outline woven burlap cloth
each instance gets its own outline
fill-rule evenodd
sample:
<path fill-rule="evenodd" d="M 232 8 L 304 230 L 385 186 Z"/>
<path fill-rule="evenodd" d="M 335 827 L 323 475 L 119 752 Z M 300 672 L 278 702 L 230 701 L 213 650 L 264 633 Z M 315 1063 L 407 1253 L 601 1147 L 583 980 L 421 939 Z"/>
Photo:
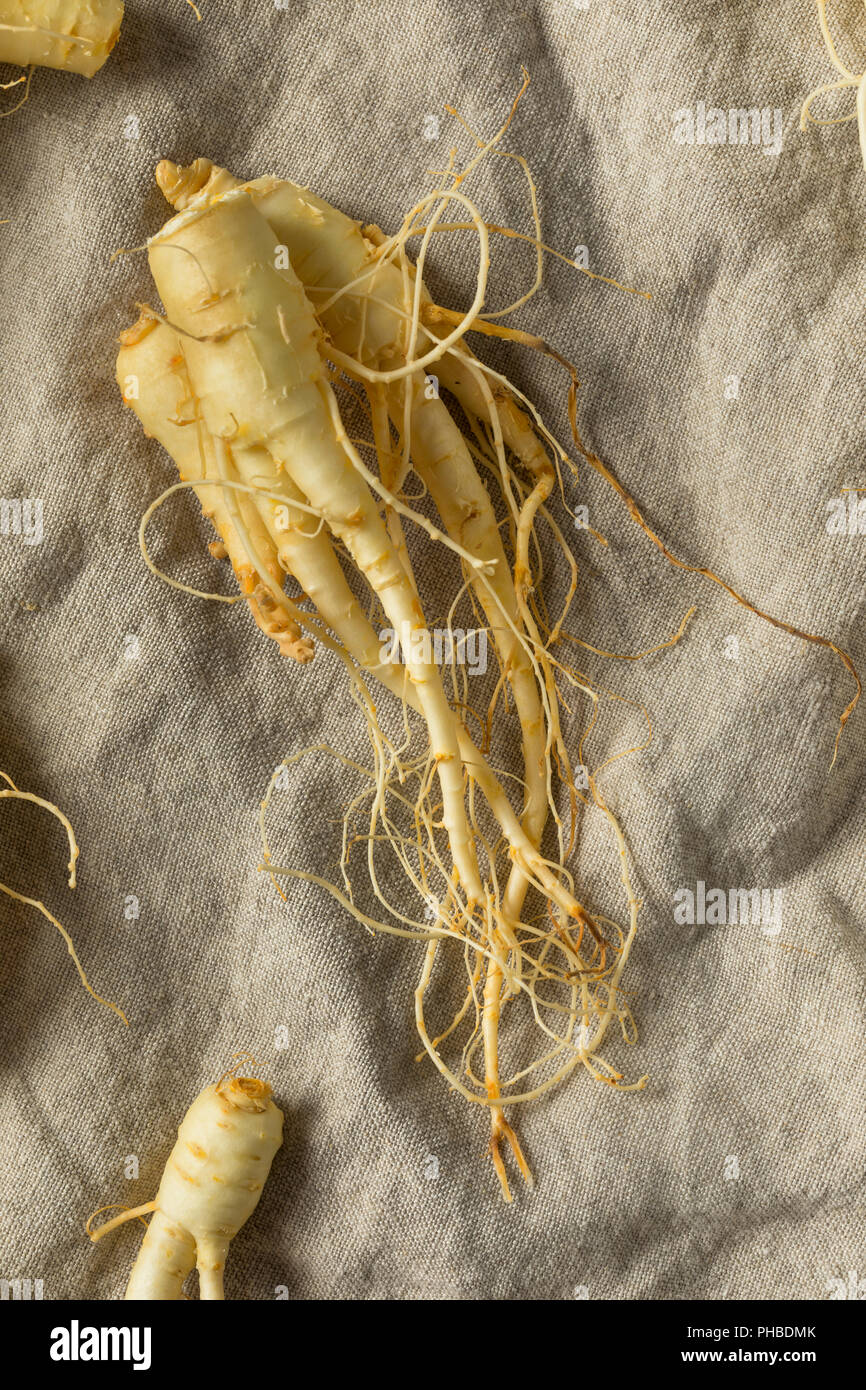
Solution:
<path fill-rule="evenodd" d="M 608 547 L 553 508 L 580 568 L 569 630 L 598 649 L 633 655 L 665 641 L 697 609 L 680 644 L 632 663 L 569 647 L 567 659 L 632 704 L 606 698 L 585 759 L 592 766 L 645 741 L 650 713 L 653 744 L 609 765 L 598 782 L 628 839 L 642 923 L 623 984 L 640 1034 L 634 1047 L 612 1032 L 605 1056 L 641 1093 L 618 1093 L 578 1069 L 564 1086 L 513 1114 L 538 1181 L 505 1206 L 486 1152 L 487 1113 L 452 1094 L 429 1062 L 417 1063 L 412 999 L 424 947 L 362 930 L 318 885 L 284 881 L 285 903 L 259 871 L 258 802 L 281 757 L 320 741 L 364 762 L 370 752 L 342 668 L 326 650 L 303 670 L 280 657 L 242 608 L 206 603 L 160 584 L 142 563 L 136 532 L 143 509 L 174 478 L 170 462 L 122 407 L 114 380 L 115 337 L 154 293 L 143 254 L 110 255 L 142 244 L 168 214 L 152 176 L 157 160 L 208 155 L 245 177 L 273 171 L 310 186 L 353 216 L 393 230 L 457 145 L 464 163 L 475 147 L 444 103 L 489 137 L 507 112 L 525 65 L 533 79 L 504 144 L 530 161 L 548 244 L 653 297 L 641 300 L 548 259 L 542 289 L 514 318 L 579 364 L 582 428 L 678 556 L 711 567 L 759 606 L 848 650 L 862 667 L 866 542 L 843 488 L 863 487 L 863 226 L 866 186 L 854 125 L 797 130 L 801 97 L 833 76 L 811 6 L 543 2 L 208 3 L 129 0 L 120 45 L 94 81 L 37 70 L 28 104 L 0 126 L 2 457 L 2 766 L 18 785 L 62 804 L 82 844 L 77 891 L 65 889 L 62 829 L 32 806 L 2 807 L 2 878 L 62 917 L 95 988 L 127 1010 L 130 1029 L 84 993 L 59 936 L 37 913 L 4 899 L 0 937 L 0 1278 L 41 1280 L 45 1299 L 120 1297 L 142 1228 L 133 1224 L 91 1247 L 82 1227 L 94 1207 L 152 1198 L 182 1113 L 242 1048 L 251 1052 L 286 1113 L 286 1139 L 257 1210 L 230 1253 L 227 1296 L 250 1299 L 825 1299 L 863 1286 L 864 717 L 856 712 L 830 769 L 837 724 L 854 684 L 832 652 L 768 627 L 700 576 L 673 570 L 588 466 L 564 488 Z M 275 842 L 293 864 L 334 877 L 343 804 L 360 789 L 358 777 L 321 755 L 295 767 L 275 806 Z M 197 503 L 183 494 L 153 522 L 153 558 L 183 581 L 230 593 L 230 575 L 207 554 Z M 602 814 L 587 811 L 571 864 L 584 902 L 617 921 L 626 918 L 616 847 Z M 528 393 L 564 443 L 566 375 L 553 363 L 520 347 L 479 349 Z M 470 186 L 488 220 L 532 232 L 521 167 L 490 156 Z M 447 304 L 468 305 L 475 285 L 476 243 L 468 236 L 433 239 L 427 280 Z M 533 248 L 495 238 L 487 308 L 503 308 L 532 284 Z M 703 896 L 762 890 L 780 910 L 763 922 L 678 921 Z M 443 953 L 429 1001 L 432 1029 L 446 1025 L 463 979 L 460 954 Z M 857 71 L 866 59 L 866 20 L 855 4 L 830 7 L 841 50 Z M 416 536 L 415 563 L 433 611 L 453 595 L 453 572 Z M 507 1070 L 517 1071 L 545 1046 L 520 1029 L 525 1000 L 507 1006 Z M 566 683 L 573 757 L 592 704 Z M 549 548 L 548 592 L 553 613 L 566 568 Z M 516 724 L 506 738 L 512 772 L 520 771 Z"/>

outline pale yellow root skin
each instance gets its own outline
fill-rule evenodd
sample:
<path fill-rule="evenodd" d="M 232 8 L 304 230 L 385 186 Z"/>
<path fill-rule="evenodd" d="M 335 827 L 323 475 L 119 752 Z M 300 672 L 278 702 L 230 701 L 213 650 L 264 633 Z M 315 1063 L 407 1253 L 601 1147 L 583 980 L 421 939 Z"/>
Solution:
<path fill-rule="evenodd" d="M 547 818 L 546 729 L 536 681 L 527 653 L 512 629 L 522 630 L 515 589 L 490 498 L 458 428 L 444 402 L 428 391 L 426 374 L 416 371 L 408 380 L 386 387 L 389 413 L 399 432 L 405 427 L 405 390 L 410 392 L 409 422 L 412 464 L 428 490 L 451 538 L 492 565 L 486 582 L 473 581 L 512 691 L 523 742 L 525 795 L 522 827 L 533 846 L 539 847 Z M 356 223 L 315 194 L 288 181 L 264 178 L 246 185 L 280 242 L 288 248 L 292 265 L 304 285 L 323 306 L 320 320 L 337 349 L 379 371 L 403 360 L 407 287 L 397 263 L 385 263 L 356 290 L 328 304 L 329 292 L 347 286 L 371 269 L 373 248 Z M 487 961 L 482 1016 L 487 1094 L 493 1101 L 500 1097 L 498 1038 L 503 976 L 494 956 Z M 490 1151 L 506 1201 L 511 1198 L 500 1147 L 507 1141 L 525 1180 L 530 1181 L 529 1167 L 501 1106 L 492 1106 Z M 181 194 L 189 201 L 204 176 L 207 192 L 226 186 L 226 172 L 202 160 L 189 168 Z M 527 875 L 515 865 L 502 903 L 503 916 L 510 924 L 518 923 L 528 885 Z M 447 387 L 453 383 L 454 359 L 446 355 L 431 369 Z M 178 192 L 184 176 L 179 170 L 173 188 L 168 165 L 162 164 L 156 174 L 164 192 Z M 512 446 L 514 420 L 510 412 L 503 427 Z M 551 467 L 539 445 L 542 467 L 553 477 Z M 483 402 L 474 412 L 482 419 L 488 414 Z M 502 947 L 498 933 L 494 933 L 492 945 Z M 430 300 L 422 286 L 423 303 Z"/>
<path fill-rule="evenodd" d="M 527 802 L 522 823 L 532 841 L 539 844 L 547 816 L 547 791 L 544 773 L 546 732 L 540 700 L 528 656 L 502 615 L 521 627 L 514 588 L 492 505 L 460 432 L 443 401 L 427 394 L 425 374 L 417 371 L 409 381 L 412 462 L 429 491 L 451 538 L 491 567 L 484 583 L 471 576 L 513 691 L 524 743 Z M 284 180 L 267 177 L 244 185 L 281 245 L 287 248 L 294 272 L 308 291 L 343 288 L 369 268 L 373 248 L 356 223 L 309 190 Z M 378 369 L 398 361 L 402 351 L 404 285 L 397 265 L 384 263 L 356 295 L 345 295 L 324 309 L 320 319 L 331 340 L 344 353 Z M 166 160 L 157 167 L 157 181 L 169 202 L 180 212 L 241 186 L 238 178 L 202 157 L 185 168 Z M 398 429 L 403 428 L 403 382 L 387 387 L 388 412 Z M 510 885 L 509 914 L 519 917 L 526 886 Z M 507 444 L 513 445 L 520 413 L 508 411 L 504 427 Z M 447 356 L 434 368 L 438 374 L 455 375 Z M 524 432 L 533 438 L 542 467 L 549 464 L 525 421 Z M 485 415 L 483 402 L 475 413 Z"/>
<path fill-rule="evenodd" d="M 198 1268 L 201 1300 L 223 1300 L 223 1272 L 230 1242 L 255 1210 L 275 1155 L 282 1143 L 283 1114 L 270 1098 L 270 1086 L 254 1078 L 231 1078 L 202 1091 L 183 1119 L 156 1196 L 153 1216 L 134 1265 L 125 1294 L 125 1300 L 170 1301 L 183 1299 L 183 1284 L 194 1267 Z M 96 1241 L 109 1229 L 138 1214 L 139 1208 L 109 1222 L 90 1237 Z"/>
<path fill-rule="evenodd" d="M 524 1178 L 531 1176 L 502 1105 L 531 1099 L 534 1092 L 501 1098 L 498 1047 L 499 1014 L 506 982 L 503 965 L 531 876 L 567 919 L 589 920 L 559 876 L 541 860 L 538 847 L 547 809 L 548 734 L 535 681 L 551 690 L 539 638 L 526 602 L 529 532 L 556 474 L 528 421 L 510 397 L 490 393 L 464 344 L 450 381 L 480 421 L 498 422 L 503 442 L 529 471 L 534 486 L 512 502 L 517 566 L 511 576 L 487 493 L 468 450 L 444 403 L 429 397 L 418 368 L 405 376 L 408 266 L 377 264 L 375 276 L 355 293 L 351 281 L 374 263 L 375 247 L 352 222 L 305 190 L 269 178 L 244 186 L 205 160 L 185 170 L 165 162 L 158 168 L 159 185 L 181 212 L 149 244 L 151 265 L 175 341 L 212 448 L 231 460 L 236 477 L 261 489 L 254 500 L 284 569 L 294 575 L 350 655 L 425 716 L 445 795 L 445 822 L 461 884 L 471 905 L 476 900 L 477 865 L 467 840 L 460 762 L 481 790 L 511 846 L 512 869 L 504 896 L 481 937 L 487 959 L 481 1022 L 486 1066 L 484 1100 L 447 1068 L 427 1036 L 423 1005 L 434 955 L 430 954 L 416 996 L 416 1019 L 426 1052 L 456 1091 L 491 1108 L 491 1153 L 505 1196 L 510 1198 L 501 1145 L 509 1144 Z M 495 636 L 524 732 L 527 798 L 521 822 L 494 776 L 442 698 L 441 685 L 418 663 L 395 671 L 377 665 L 375 635 L 348 592 L 326 530 L 300 541 L 304 499 L 347 547 L 399 632 L 402 620 L 417 628 L 424 624 L 399 528 L 401 470 L 386 427 L 389 415 L 400 434 L 409 428 L 411 457 L 464 559 Z M 351 468 L 335 405 L 318 358 L 320 351 L 362 382 L 369 395 L 381 478 L 388 486 L 384 522 L 368 491 L 382 493 L 357 456 Z M 300 505 L 288 539 L 275 535 L 268 491 L 293 492 Z M 586 1054 L 574 1056 L 604 1081 L 589 1060 L 614 1012 L 608 1003 Z M 154 1230 L 168 1244 L 170 1264 L 189 1261 L 177 1236 Z M 578 944 L 569 943 L 576 974 L 590 975 Z M 478 580 L 478 561 L 487 562 L 496 600 Z M 370 387 L 368 371 L 392 371 L 396 379 Z M 309 290 L 322 326 L 334 346 L 324 345 L 304 289 Z M 594 1018 L 586 999 L 575 1006 Z M 430 369 L 444 377 L 442 360 Z"/>
<path fill-rule="evenodd" d="M 532 666 L 512 627 L 522 628 L 515 592 L 492 505 L 461 434 L 445 404 L 428 390 L 423 371 L 385 388 L 388 412 L 398 431 L 406 424 L 405 391 L 410 392 L 409 421 L 412 463 L 427 488 L 452 539 L 491 565 L 486 583 L 472 578 L 514 696 L 524 749 L 526 801 L 521 825 L 534 845 L 539 846 L 548 814 L 546 767 L 546 727 Z M 290 257 L 292 266 L 305 288 L 322 304 L 321 321 L 333 344 L 345 355 L 380 370 L 398 363 L 404 350 L 406 291 L 402 273 L 395 263 L 384 263 L 351 293 L 328 304 L 329 292 L 349 285 L 371 269 L 373 248 L 356 223 L 312 192 L 283 179 L 263 178 L 244 185 Z M 157 181 L 169 202 L 180 212 L 241 185 L 230 173 L 203 158 L 184 168 L 165 160 L 157 168 Z M 488 1094 L 493 1101 L 499 1097 L 498 1028 L 503 974 L 491 958 L 485 982 L 483 1020 Z M 529 1178 L 528 1167 L 500 1106 L 491 1107 L 491 1152 L 506 1198 L 510 1197 L 499 1148 L 502 1138 L 509 1142 L 524 1177 Z M 532 461 L 552 486 L 553 470 L 526 421 L 509 401 L 503 426 L 507 442 L 514 447 L 521 424 L 537 450 Z M 519 921 L 529 879 L 517 868 L 510 876 L 502 911 L 510 923 Z M 449 388 L 461 373 L 448 355 L 433 369 Z M 483 399 L 474 406 L 480 419 L 488 413 Z M 527 443 L 522 437 L 520 456 L 525 457 Z"/>
<path fill-rule="evenodd" d="M 181 332 L 191 380 L 211 435 L 224 441 L 237 461 L 248 448 L 265 449 L 345 545 L 374 590 L 399 638 L 425 630 L 424 617 L 370 490 L 340 430 L 339 412 L 319 352 L 320 331 L 301 285 L 291 268 L 281 268 L 275 235 L 245 192 L 234 190 L 174 217 L 149 244 L 149 264 L 170 320 Z M 482 890 L 463 799 L 463 775 L 456 725 L 435 664 L 418 659 L 411 642 L 405 641 L 406 666 L 424 709 L 444 801 L 443 817 L 457 874 L 470 903 L 480 901 Z"/>
<path fill-rule="evenodd" d="M 522 824 L 532 839 L 539 843 L 547 815 L 544 718 L 530 661 L 502 614 L 519 628 L 520 620 L 510 573 L 492 505 L 459 430 L 443 401 L 427 393 L 425 373 L 415 372 L 409 382 L 412 463 L 428 489 L 451 538 L 491 567 L 484 583 L 470 575 L 512 686 L 524 742 L 527 803 Z M 307 291 L 320 291 L 314 298 L 326 301 L 328 290 L 342 288 L 369 269 L 373 248 L 356 223 L 315 194 L 288 181 L 267 177 L 243 185 L 290 257 L 292 268 Z M 384 263 L 355 295 L 347 294 L 322 311 L 321 321 L 330 339 L 343 353 L 377 369 L 392 365 L 402 357 L 404 286 L 398 266 Z M 164 160 L 157 168 L 157 181 L 168 200 L 179 212 L 240 186 L 239 179 L 202 157 L 185 168 Z M 388 411 L 399 431 L 403 427 L 403 382 L 387 387 Z M 523 901 L 513 887 L 510 909 L 517 918 Z M 505 441 L 511 445 L 513 420 L 508 414 Z M 444 358 L 434 368 L 441 375 L 450 359 Z"/>
<path fill-rule="evenodd" d="M 90 78 L 103 66 L 119 36 L 124 10 L 122 0 L 0 0 L 0 62 L 26 66 L 42 66 L 75 73 Z"/>
<path fill-rule="evenodd" d="M 293 575 L 315 606 L 317 612 L 364 671 L 374 676 L 394 695 L 424 717 L 417 688 L 406 681 L 404 667 L 381 662 L 381 641 L 353 596 L 326 531 L 311 529 L 308 517 L 304 523 L 305 535 L 291 527 L 280 542 L 280 558 L 287 572 Z M 174 374 L 185 371 L 177 335 L 165 324 L 147 336 L 148 356 L 130 355 L 127 347 L 121 350 L 125 369 L 133 365 L 141 371 L 139 400 L 128 402 L 172 456 L 180 472 L 193 467 L 195 461 L 186 455 L 190 440 L 185 429 L 172 427 L 169 417 L 178 393 L 185 396 L 185 385 L 169 385 Z M 478 783 L 492 811 L 519 858 L 534 867 L 532 845 L 501 786 L 465 730 L 459 726 L 458 739 L 461 759 Z M 278 491 L 288 491 L 291 481 L 284 472 L 277 476 Z M 564 890 L 556 900 L 566 913 L 573 906 Z M 123 384 L 129 374 L 118 371 L 118 380 Z M 214 447 L 205 429 L 205 446 Z M 210 488 L 199 488 L 198 494 L 210 494 Z"/>
<path fill-rule="evenodd" d="M 180 340 L 171 328 L 144 313 L 137 323 L 121 335 L 116 374 L 123 398 L 139 419 L 147 436 L 155 438 L 170 453 L 183 480 L 218 477 L 213 438 L 198 417 Z M 277 548 L 257 506 L 257 499 L 215 486 L 195 489 L 202 509 L 216 529 L 258 626 L 278 643 L 281 653 L 303 664 L 315 654 L 311 639 L 302 633 L 287 603 L 279 601 L 273 590 L 281 588 L 284 579 Z M 239 538 L 232 514 L 237 507 L 260 563 L 273 586 L 266 589 Z M 279 491 L 285 491 L 284 481 L 273 477 Z M 249 481 L 231 471 L 234 481 Z M 261 506 L 276 507 L 276 503 L 263 502 Z"/>

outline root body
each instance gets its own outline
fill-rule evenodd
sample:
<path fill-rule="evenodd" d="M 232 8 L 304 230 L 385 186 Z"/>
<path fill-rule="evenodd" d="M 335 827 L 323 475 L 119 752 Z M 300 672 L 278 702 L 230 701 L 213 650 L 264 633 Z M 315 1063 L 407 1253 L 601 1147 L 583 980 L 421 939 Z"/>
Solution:
<path fill-rule="evenodd" d="M 0 62 L 28 66 L 43 66 L 79 74 L 90 78 L 103 66 L 119 36 L 124 8 L 122 0 L 0 0 Z"/>
<path fill-rule="evenodd" d="M 599 1051 L 614 1019 L 630 1042 L 635 1034 L 618 984 L 635 938 L 638 912 L 622 830 L 590 773 L 586 797 L 575 786 L 560 710 L 565 688 L 591 707 L 580 755 L 606 692 L 561 658 L 568 611 L 577 586 L 577 563 L 549 508 L 564 454 L 530 404 L 468 349 L 464 336 L 475 327 L 556 353 L 535 338 L 491 323 L 482 313 L 489 269 L 488 226 L 464 190 L 466 179 L 507 130 L 514 111 L 462 172 L 450 168 L 391 238 L 355 223 L 309 190 L 271 176 L 245 183 L 202 158 L 185 168 L 163 160 L 156 179 L 177 213 L 149 244 L 149 262 L 166 314 L 150 310 L 123 341 L 117 379 L 136 378 L 140 391 L 128 404 L 174 457 L 182 479 L 148 510 L 179 488 L 195 488 L 261 627 L 291 656 L 313 640 L 342 661 L 368 732 L 370 767 L 323 745 L 287 754 L 280 775 L 311 754 L 333 756 L 363 781 L 344 816 L 339 885 L 275 858 L 265 822 L 275 786 L 273 778 L 262 807 L 263 870 L 278 882 L 291 877 L 319 884 L 363 925 L 426 943 L 414 1011 L 424 1051 L 454 1091 L 490 1111 L 490 1152 L 504 1197 L 511 1200 L 506 1161 L 532 1177 L 505 1108 L 533 1100 L 582 1066 L 596 1079 L 625 1089 L 621 1076 Z M 476 708 L 465 673 L 456 667 L 447 682 L 434 657 L 423 572 L 412 563 L 418 538 L 460 568 L 463 583 L 444 619 L 451 638 L 459 603 L 492 642 L 498 676 L 486 710 Z M 567 867 L 580 800 L 593 803 L 610 830 L 625 891 L 628 925 L 598 918 L 583 905 Z M 465 315 L 433 305 L 423 281 L 424 257 L 452 202 L 478 238 L 477 284 Z M 443 942 L 463 955 L 468 987 L 452 1021 L 431 1039 L 425 1012 Z M 502 1071 L 500 1040 L 504 1007 L 531 1017 L 543 1040 L 543 1054 L 509 1076 Z M 566 601 L 557 616 L 548 614 L 543 594 L 542 526 L 567 566 Z M 523 751 L 521 775 L 502 776 L 489 751 L 504 722 Z M 385 895 L 381 857 L 397 861 L 419 908 Z M 352 870 L 360 855 L 383 914 L 374 918 L 357 905 Z M 370 425 L 365 438 L 348 437 L 335 392 L 350 396 Z M 382 686 L 402 705 L 401 730 L 377 717 Z M 382 653 L 377 620 L 397 633 L 401 661 Z M 181 1269 L 190 1257 L 182 1242 L 168 1246 L 167 1263 Z M 464 1042 L 457 1065 L 445 1061 L 444 1042 Z M 290 601 L 282 590 L 282 573 L 290 574 L 300 593 Z M 439 385 L 456 400 L 466 423 L 453 416 Z M 542 257 L 533 186 L 532 193 L 538 266 Z M 153 1223 L 155 1241 L 180 1240 Z M 425 493 L 433 506 L 420 511 L 410 504 Z M 411 238 L 421 242 L 414 264 L 406 251 Z M 353 564 L 355 595 L 340 562 Z"/>
<path fill-rule="evenodd" d="M 223 1300 L 223 1276 L 229 1244 L 256 1208 L 274 1157 L 282 1142 L 283 1115 L 270 1098 L 270 1086 L 254 1078 L 231 1077 L 205 1089 L 190 1107 L 179 1128 L 177 1141 L 169 1158 L 155 1200 L 114 1218 L 89 1235 L 94 1242 L 117 1226 L 148 1211 L 154 1212 L 132 1271 L 125 1296 L 126 1300 L 182 1300 L 184 1282 L 194 1267 L 198 1268 L 201 1299 Z"/>

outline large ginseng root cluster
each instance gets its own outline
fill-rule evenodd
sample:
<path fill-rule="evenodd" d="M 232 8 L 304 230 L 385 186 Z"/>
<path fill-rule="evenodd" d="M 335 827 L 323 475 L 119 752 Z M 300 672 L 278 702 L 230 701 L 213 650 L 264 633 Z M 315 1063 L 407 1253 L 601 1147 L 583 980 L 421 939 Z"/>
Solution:
<path fill-rule="evenodd" d="M 346 813 L 338 884 L 274 859 L 265 825 L 274 779 L 262 808 L 263 865 L 276 880 L 294 876 L 323 884 L 362 924 L 426 943 L 414 1011 L 424 1050 L 455 1091 L 490 1110 L 492 1157 L 507 1198 L 503 1140 L 527 1179 L 530 1172 L 503 1108 L 539 1096 L 579 1066 L 611 1086 L 640 1088 L 645 1078 L 628 1083 L 599 1052 L 613 1020 L 634 1040 L 620 984 L 639 918 L 623 835 L 591 772 L 577 789 L 559 714 L 564 697 L 585 701 L 591 730 L 604 692 L 564 659 L 565 621 L 576 586 L 576 565 L 549 505 L 565 455 L 528 400 L 467 347 L 469 330 L 529 343 L 557 357 L 539 340 L 494 321 L 524 303 L 540 282 L 542 247 L 531 177 L 537 273 L 531 289 L 497 315 L 484 314 L 491 235 L 511 232 L 488 224 L 464 190 L 471 173 L 500 140 L 509 121 L 459 172 L 452 164 L 391 237 L 350 219 L 309 190 L 271 176 L 244 183 L 202 158 L 185 169 L 163 161 L 156 180 L 177 214 L 148 242 L 149 265 L 165 311 L 148 308 L 122 339 L 116 374 L 126 402 L 175 460 L 181 479 L 151 506 L 142 523 L 142 549 L 150 515 L 172 491 L 194 488 L 219 536 L 213 553 L 227 555 L 257 622 L 286 655 L 304 664 L 320 644 L 342 662 L 369 734 L 369 767 L 326 748 L 362 781 Z M 624 886 L 625 908 L 621 925 L 586 909 L 567 868 L 579 800 L 594 803 L 606 818 Z M 461 601 L 489 637 L 500 675 L 486 711 L 475 710 L 457 666 L 446 681 L 429 630 L 443 619 L 450 630 Z M 477 285 L 464 314 L 438 307 L 425 289 L 422 270 L 435 234 L 467 229 L 478 239 Z M 438 958 L 447 947 L 466 968 L 466 994 L 436 1036 L 424 1005 Z M 500 1020 L 508 1000 L 541 1035 L 541 1055 L 506 1076 L 500 1065 Z M 560 567 L 565 606 L 552 616 L 542 593 L 542 557 L 552 548 Z M 460 575 L 447 615 L 433 612 L 429 595 L 446 559 Z M 351 876 L 362 850 L 366 885 L 388 912 L 364 911 Z M 490 750 L 520 738 L 523 766 L 500 771 Z M 376 622 L 399 635 L 401 661 L 384 656 Z M 379 718 L 382 685 L 402 719 Z M 349 437 L 347 405 L 364 426 Z M 385 891 L 397 865 L 400 894 Z M 311 751 L 294 749 L 282 769 Z"/>

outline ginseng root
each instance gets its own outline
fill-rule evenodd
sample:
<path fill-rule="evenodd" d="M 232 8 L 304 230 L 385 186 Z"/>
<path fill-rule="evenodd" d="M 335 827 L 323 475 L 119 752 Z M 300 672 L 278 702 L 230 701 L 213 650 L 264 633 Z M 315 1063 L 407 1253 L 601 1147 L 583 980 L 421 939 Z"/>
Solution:
<path fill-rule="evenodd" d="M 555 690 L 546 651 L 525 605 L 525 590 L 530 584 L 528 563 L 512 578 L 490 497 L 479 476 L 470 450 L 444 402 L 428 389 L 428 379 L 420 367 L 385 384 L 364 378 L 367 372 L 395 366 L 412 355 L 406 314 L 407 272 L 414 279 L 414 267 L 384 261 L 364 285 L 364 300 L 334 297 L 332 288 L 353 285 L 368 270 L 372 247 L 356 224 L 315 195 L 286 181 L 264 179 L 245 186 L 286 252 L 308 295 L 325 296 L 317 316 L 328 338 L 328 353 L 366 387 L 382 478 L 393 492 L 401 488 L 410 462 L 435 504 L 448 535 L 480 563 L 467 574 L 485 618 L 512 696 L 524 754 L 524 791 L 523 828 L 536 849 L 540 844 L 552 800 L 546 762 L 554 741 L 566 781 L 570 781 L 568 752 L 560 735 Z M 239 185 L 239 181 L 207 160 L 198 160 L 186 170 L 165 161 L 157 169 L 157 180 L 169 200 L 181 212 L 196 199 L 213 197 Z M 487 960 L 483 1030 L 489 1096 L 498 1096 L 497 1034 L 502 973 L 495 957 Z M 555 470 L 543 450 L 537 446 L 532 456 L 536 477 L 536 489 L 518 514 L 518 523 L 528 537 L 535 512 L 555 485 Z M 530 880 L 517 864 L 510 873 L 502 911 L 509 920 L 518 921 Z M 501 1107 L 491 1109 L 494 1159 L 505 1121 Z M 406 568 L 408 563 L 398 515 L 391 510 L 389 520 Z M 536 674 L 540 675 L 553 735 L 550 739 Z M 391 448 L 390 425 L 403 436 L 404 448 Z M 421 284 L 423 304 L 431 301 Z"/>
<path fill-rule="evenodd" d="M 369 766 L 324 745 L 289 753 L 276 770 L 261 808 L 262 867 L 276 883 L 291 877 L 320 884 L 362 925 L 427 944 L 414 1003 L 423 1049 L 453 1090 L 490 1111 L 492 1156 L 504 1196 L 511 1200 L 503 1153 L 509 1148 L 525 1178 L 530 1172 L 505 1110 L 542 1095 L 579 1067 L 618 1089 L 641 1089 L 647 1078 L 628 1083 L 599 1053 L 612 1020 L 630 1044 L 636 1036 L 620 981 L 634 941 L 640 904 L 633 890 L 625 837 L 585 758 L 604 701 L 618 698 L 563 658 L 563 641 L 613 659 L 565 629 L 577 582 L 577 563 L 548 505 L 566 456 L 526 397 L 467 348 L 465 334 L 474 329 L 553 350 L 483 314 L 492 232 L 463 190 L 466 178 L 507 129 L 511 116 L 463 171 L 449 166 L 444 182 L 415 206 L 393 238 L 354 222 L 309 191 L 272 177 L 245 184 L 203 159 L 185 169 L 163 160 L 156 178 L 178 214 L 148 243 L 149 261 L 166 313 L 149 308 L 123 337 L 117 375 L 126 401 L 175 459 L 181 478 L 150 506 L 141 524 L 142 549 L 151 568 L 144 530 L 157 507 L 178 489 L 196 489 L 248 599 L 265 592 L 280 649 L 292 656 L 300 633 L 342 660 L 368 733 Z M 339 886 L 273 855 L 266 823 L 278 777 L 314 753 L 336 758 L 363 782 L 344 815 Z M 414 543 L 426 542 L 463 572 L 444 630 L 451 637 L 458 603 L 468 604 L 493 646 L 499 673 L 486 713 L 473 707 L 465 675 L 454 669 L 447 685 L 434 657 L 423 573 L 413 567 Z M 623 926 L 583 906 L 567 866 L 580 802 L 594 806 L 607 823 L 625 892 L 627 923 Z M 478 236 L 477 291 L 464 315 L 435 306 L 423 284 L 423 264 L 433 232 L 467 228 Z M 468 987 L 449 1024 L 434 1035 L 427 1022 L 427 999 L 444 943 L 461 949 Z M 542 1055 L 513 1071 L 503 1067 L 499 1036 L 504 1007 L 521 997 L 543 1039 Z M 589 720 L 577 746 L 583 781 L 574 775 L 559 711 L 567 691 L 589 705 Z M 563 609 L 550 615 L 543 595 L 542 529 L 567 568 Z M 510 720 L 523 755 L 515 805 L 490 751 Z M 383 915 L 370 916 L 357 902 L 353 868 L 360 852 Z M 381 857 L 397 860 L 417 906 L 384 892 Z M 377 704 L 380 685 L 402 702 L 402 723 L 395 729 Z M 349 439 L 335 392 L 369 423 Z M 398 635 L 399 659 L 385 653 L 374 626 L 378 619 Z M 463 1035 L 459 1066 L 446 1062 L 443 1043 Z M 438 392 L 440 381 L 463 411 L 464 427 Z M 415 509 L 410 473 L 433 505 Z M 630 660 L 676 644 L 689 616 L 674 635 Z M 298 587 L 290 600 L 280 581 L 285 573 Z M 412 238 L 422 240 L 414 265 L 406 250 Z M 541 848 L 549 821 L 557 850 Z M 451 203 L 458 204 L 460 223 L 444 220 Z"/>
<path fill-rule="evenodd" d="M 0 0 L 0 62 L 28 67 L 43 66 L 75 73 L 90 78 L 102 67 L 118 39 L 124 10 L 122 0 Z"/>
<path fill-rule="evenodd" d="M 124 1299 L 168 1301 L 184 1299 L 183 1284 L 195 1266 L 198 1271 L 201 1300 L 224 1300 L 224 1271 L 229 1245 L 256 1208 L 274 1157 L 282 1144 L 283 1114 L 271 1099 L 271 1087 L 258 1079 L 229 1075 L 200 1094 L 185 1115 L 154 1200 L 120 1214 L 94 1231 L 87 1230 L 94 1243 L 127 1220 L 153 1213 L 129 1279 Z"/>

